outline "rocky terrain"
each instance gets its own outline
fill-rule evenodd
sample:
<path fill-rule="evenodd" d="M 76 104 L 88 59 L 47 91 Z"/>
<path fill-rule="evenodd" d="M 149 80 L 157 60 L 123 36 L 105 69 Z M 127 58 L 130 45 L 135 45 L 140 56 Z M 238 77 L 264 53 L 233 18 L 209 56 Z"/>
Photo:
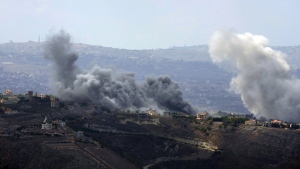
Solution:
<path fill-rule="evenodd" d="M 80 155 L 76 157 L 76 152 L 61 151 L 50 148 L 43 145 L 39 141 L 29 140 L 8 140 L 5 138 L 0 138 L 0 151 L 1 153 L 0 168 L 43 168 L 69 168 L 67 169 L 76 168 L 95 168 L 96 164 L 92 161 L 84 156 Z"/>
<path fill-rule="evenodd" d="M 288 169 L 294 168 L 295 169 L 300 167 L 300 161 L 299 154 L 300 146 L 299 141 L 300 131 L 292 131 L 280 129 L 255 127 L 250 128 L 240 128 L 233 132 L 217 132 L 214 136 L 210 137 L 211 141 L 217 144 L 220 149 L 220 152 L 215 153 L 211 158 L 203 160 L 189 161 L 166 161 L 150 167 L 151 169 L 174 168 L 223 168 L 229 169 L 238 168 L 250 169 L 254 168 L 275 169 L 283 168 Z"/>

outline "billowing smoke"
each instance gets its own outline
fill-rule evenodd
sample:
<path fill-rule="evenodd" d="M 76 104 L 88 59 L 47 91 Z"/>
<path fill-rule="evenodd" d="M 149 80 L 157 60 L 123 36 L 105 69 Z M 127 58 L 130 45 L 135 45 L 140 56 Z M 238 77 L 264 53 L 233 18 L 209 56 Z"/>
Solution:
<path fill-rule="evenodd" d="M 84 101 L 91 101 L 99 104 L 109 110 L 124 109 L 130 109 L 134 110 L 144 108 L 152 108 L 158 110 L 166 110 L 181 111 L 186 113 L 193 114 L 197 111 L 188 103 L 183 100 L 181 91 L 177 83 L 173 82 L 169 76 L 162 76 L 155 78 L 150 77 L 146 79 L 146 82 L 142 84 L 135 81 L 135 75 L 132 73 L 125 73 L 107 69 L 101 69 L 100 67 L 96 66 L 89 70 L 81 70 L 75 63 L 79 56 L 73 52 L 71 43 L 70 42 L 70 35 L 61 30 L 59 33 L 49 37 L 45 45 L 44 52 L 45 58 L 49 60 L 53 63 L 53 73 L 51 81 L 52 82 L 51 86 L 56 96 L 63 100 Z"/>
<path fill-rule="evenodd" d="M 268 41 L 265 37 L 251 34 L 250 33 L 238 34 L 229 31 L 227 32 L 219 32 L 215 33 L 211 40 L 209 50 L 212 61 L 219 64 L 229 61 L 233 61 L 238 73 L 237 77 L 233 78 L 231 81 L 231 88 L 237 93 L 241 95 L 241 98 L 244 104 L 249 110 L 251 112 L 258 116 L 262 115 L 268 118 L 278 118 L 283 120 L 300 121 L 300 80 L 295 78 L 291 73 L 290 66 L 285 59 L 285 54 L 267 47 Z"/>

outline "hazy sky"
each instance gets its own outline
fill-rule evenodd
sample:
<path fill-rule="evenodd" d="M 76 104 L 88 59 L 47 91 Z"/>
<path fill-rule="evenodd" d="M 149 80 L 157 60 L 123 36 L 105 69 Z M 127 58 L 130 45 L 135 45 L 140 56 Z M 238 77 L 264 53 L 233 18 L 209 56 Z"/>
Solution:
<path fill-rule="evenodd" d="M 269 39 L 271 45 L 300 45 L 300 9 L 300 0 L 219 0 L 117 0 L 5 0 L 0 0 L 0 43 L 6 43 L 10 40 L 17 42 L 38 41 L 39 35 L 42 40 L 51 32 L 60 30 L 62 28 L 71 34 L 75 43 L 82 43 L 129 49 L 147 49 L 166 48 L 174 46 L 195 45 L 208 44 L 210 38 L 215 31 L 222 29 L 233 29 L 240 33 L 248 32 L 263 35 Z"/>

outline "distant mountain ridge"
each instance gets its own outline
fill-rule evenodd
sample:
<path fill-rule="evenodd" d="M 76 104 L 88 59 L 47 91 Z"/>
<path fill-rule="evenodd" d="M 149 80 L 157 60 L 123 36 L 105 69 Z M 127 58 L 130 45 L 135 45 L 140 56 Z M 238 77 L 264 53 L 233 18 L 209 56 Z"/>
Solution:
<path fill-rule="evenodd" d="M 138 50 L 122 49 L 109 47 L 105 47 L 98 45 L 91 45 L 79 43 L 73 43 L 74 50 L 82 57 L 89 55 L 97 56 L 120 57 L 134 58 L 137 57 L 148 57 L 152 59 L 160 60 L 165 59 L 177 60 L 188 61 L 200 61 L 209 62 L 210 60 L 208 50 L 208 45 L 187 46 L 177 47 L 176 46 L 165 49 L 156 49 Z M 0 55 L 13 54 L 20 54 L 20 53 L 31 56 L 35 56 L 37 57 L 42 55 L 43 47 L 44 42 L 13 42 L 11 43 L 6 43 L 0 44 Z M 288 60 L 295 61 L 300 61 L 300 45 L 296 46 L 271 46 L 272 49 L 279 50 L 288 55 Z M 300 63 L 297 63 L 297 66 L 300 67 Z"/>
<path fill-rule="evenodd" d="M 193 46 L 181 47 L 173 47 L 166 49 L 139 50 L 132 50 L 107 47 L 93 45 L 89 45 L 80 43 L 74 43 L 73 46 L 75 51 L 81 56 L 91 55 L 95 56 L 122 57 L 132 58 L 137 57 L 150 57 L 151 59 L 155 59 L 160 60 L 165 58 L 174 60 L 195 61 L 210 61 L 208 50 L 208 46 L 206 45 Z M 2 55 L 9 54 L 15 54 L 20 53 L 32 56 L 41 56 L 43 48 L 44 42 L 22 42 L 18 43 L 8 43 L 0 44 L 0 51 Z"/>

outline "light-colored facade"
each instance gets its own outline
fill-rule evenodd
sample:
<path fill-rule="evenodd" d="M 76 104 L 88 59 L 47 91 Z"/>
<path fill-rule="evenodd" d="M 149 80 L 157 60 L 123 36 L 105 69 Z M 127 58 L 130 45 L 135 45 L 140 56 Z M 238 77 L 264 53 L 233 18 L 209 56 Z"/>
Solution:
<path fill-rule="evenodd" d="M 11 90 L 7 89 L 8 90 L 4 91 L 3 95 L 8 96 L 13 96 L 13 92 Z"/>
<path fill-rule="evenodd" d="M 45 94 L 38 94 L 38 97 L 43 98 L 47 97 L 46 96 Z"/>
<path fill-rule="evenodd" d="M 44 123 L 43 122 L 42 127 L 41 129 L 46 130 L 51 130 L 52 128 L 52 123 Z"/>
<path fill-rule="evenodd" d="M 195 119 L 200 120 L 204 120 L 208 118 L 209 117 L 209 113 L 205 112 L 204 112 L 197 114 L 197 118 Z"/>
<path fill-rule="evenodd" d="M 156 112 L 156 110 L 149 109 L 148 112 L 149 115 L 152 116 L 158 116 L 160 114 Z"/>

